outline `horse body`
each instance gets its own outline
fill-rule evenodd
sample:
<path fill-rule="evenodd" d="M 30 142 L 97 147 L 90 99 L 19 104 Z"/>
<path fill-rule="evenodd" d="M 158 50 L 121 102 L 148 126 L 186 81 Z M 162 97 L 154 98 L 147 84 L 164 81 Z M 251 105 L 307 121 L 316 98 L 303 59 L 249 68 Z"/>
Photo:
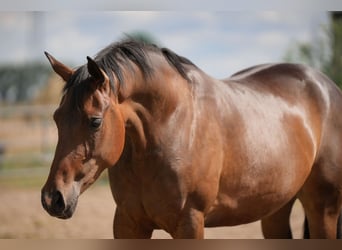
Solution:
<path fill-rule="evenodd" d="M 342 140 L 342 118 L 336 117 L 342 104 L 342 94 L 328 79 L 311 69 L 299 65 L 285 64 L 262 65 L 240 72 L 225 80 L 213 79 L 191 63 L 168 52 L 161 53 L 151 52 L 149 57 L 154 69 L 152 77 L 146 79 L 142 65 L 134 60 L 118 74 L 112 74 L 118 78 L 122 75 L 129 84 L 120 87 L 117 83 L 109 90 L 99 92 L 112 101 L 105 102 L 103 97 L 90 94 L 90 110 L 94 109 L 103 116 L 103 127 L 111 125 L 105 121 L 110 109 L 119 117 L 115 123 L 125 122 L 124 139 L 114 139 L 113 135 L 107 135 L 115 141 L 105 140 L 113 147 L 119 148 L 109 160 L 107 155 L 88 157 L 97 162 L 108 162 L 108 164 L 87 164 L 93 169 L 95 180 L 103 169 L 108 168 L 111 188 L 117 207 L 114 220 L 114 236 L 118 238 L 149 238 L 155 228 L 164 229 L 176 238 L 203 238 L 203 227 L 237 225 L 263 219 L 263 229 L 266 236 L 286 234 L 288 229 L 288 217 L 293 201 L 297 196 L 302 202 L 309 221 L 310 237 L 336 237 L 337 218 L 341 209 L 342 161 L 340 151 Z M 43 205 L 54 217 L 58 211 L 49 208 L 61 202 L 60 191 L 57 198 L 53 197 L 56 191 L 45 191 L 62 189 L 52 182 L 57 170 L 50 171 L 50 176 L 43 190 L 42 197 Z M 88 69 L 91 77 L 108 83 L 108 74 L 89 60 Z M 61 165 L 61 160 L 55 157 L 52 170 Z M 55 71 L 63 76 L 71 70 L 58 70 L 55 65 Z M 100 144 L 100 135 L 96 134 L 94 145 Z M 288 216 L 284 220 L 276 220 L 280 215 Z M 87 116 L 94 116 L 92 111 L 86 111 Z M 93 103 L 108 103 L 100 106 Z"/>
<path fill-rule="evenodd" d="M 227 109 L 234 109 L 233 117 L 228 114 L 223 128 L 230 126 L 234 120 L 233 130 L 226 137 L 226 145 L 225 154 L 228 158 L 222 170 L 219 195 L 212 215 L 208 214 L 208 224 L 221 225 L 236 225 L 253 221 L 271 214 L 293 198 L 304 183 L 311 169 L 319 142 L 319 131 L 315 131 L 317 114 L 311 113 L 308 108 L 313 108 L 316 104 L 311 102 L 310 97 L 305 98 L 304 89 L 309 83 L 292 75 L 297 72 L 295 66 L 285 65 L 269 65 L 249 75 L 240 78 L 236 76 L 226 81 L 228 89 L 234 93 L 226 96 L 230 101 Z M 281 74 L 286 74 L 288 80 L 284 83 Z M 249 204 L 259 204 L 252 208 Z M 283 73 L 275 74 L 276 69 Z M 307 88 L 314 88 L 312 85 Z M 268 80 L 264 81 L 265 76 Z"/>
<path fill-rule="evenodd" d="M 321 114 L 312 113 L 311 109 L 323 109 L 313 100 L 317 96 L 312 96 L 319 88 L 312 83 L 303 72 L 299 72 L 295 66 L 287 65 L 269 65 L 267 68 L 242 78 L 234 77 L 223 82 L 215 80 L 198 71 L 192 79 L 192 85 L 188 90 L 190 98 L 179 98 L 179 107 L 158 130 L 161 135 L 160 144 L 147 146 L 150 152 L 159 152 L 151 155 L 144 151 L 141 155 L 148 157 L 135 160 L 134 151 L 118 165 L 123 167 L 110 168 L 113 194 L 117 193 L 134 203 L 133 207 L 139 207 L 146 212 L 145 217 L 155 218 L 162 222 L 157 226 L 171 232 L 184 209 L 187 202 L 195 203 L 199 210 L 205 212 L 205 226 L 229 226 L 251 222 L 271 214 L 293 198 L 304 184 L 314 162 L 319 143 L 321 124 L 316 125 L 317 120 L 321 118 Z M 141 168 L 142 172 L 129 180 L 137 190 L 121 194 L 128 183 L 119 186 L 120 180 L 125 175 L 120 170 L 127 168 L 128 162 L 134 162 L 131 168 Z M 292 79 L 285 83 L 280 80 L 281 76 L 272 73 L 275 67 L 287 76 L 294 75 Z M 255 79 L 256 73 L 275 78 L 266 82 Z M 307 96 L 307 100 L 303 99 L 305 88 L 309 89 Z M 146 180 L 149 170 L 153 178 Z M 252 210 L 249 204 L 259 204 Z M 295 78 L 298 73 L 302 73 L 302 78 Z M 152 200 L 151 204 L 145 204 L 148 199 Z M 255 88 L 264 88 L 259 93 Z M 146 179 L 142 183 L 138 179 Z M 131 211 L 131 207 L 124 210 Z M 131 143 L 133 139 L 127 138 Z M 141 218 L 136 218 L 137 223 Z"/>

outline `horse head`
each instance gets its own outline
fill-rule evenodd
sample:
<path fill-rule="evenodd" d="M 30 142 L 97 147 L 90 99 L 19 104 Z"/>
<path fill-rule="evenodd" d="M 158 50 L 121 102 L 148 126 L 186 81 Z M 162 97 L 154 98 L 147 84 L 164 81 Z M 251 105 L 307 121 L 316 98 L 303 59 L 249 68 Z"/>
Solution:
<path fill-rule="evenodd" d="M 66 219 L 72 216 L 77 204 L 78 196 L 92 184 L 100 175 L 103 170 L 114 165 L 118 160 L 123 150 L 125 129 L 123 117 L 118 107 L 118 101 L 112 90 L 108 76 L 97 64 L 94 60 L 89 57 L 87 64 L 76 70 L 70 68 L 63 64 L 47 53 L 46 54 L 54 71 L 66 81 L 65 91 L 59 106 L 53 115 L 58 131 L 58 142 L 48 178 L 42 190 L 42 204 L 46 211 L 51 215 L 59 218 Z"/>

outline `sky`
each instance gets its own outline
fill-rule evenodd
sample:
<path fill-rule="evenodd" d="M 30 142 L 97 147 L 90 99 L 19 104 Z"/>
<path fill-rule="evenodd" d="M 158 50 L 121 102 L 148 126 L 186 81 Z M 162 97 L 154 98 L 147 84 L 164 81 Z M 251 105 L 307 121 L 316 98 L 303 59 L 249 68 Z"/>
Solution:
<path fill-rule="evenodd" d="M 220 78 L 226 77 L 243 68 L 262 63 L 282 61 L 287 50 L 296 42 L 310 42 L 322 33 L 323 27 L 327 26 L 329 21 L 327 11 L 254 11 L 136 11 L 62 11 L 43 11 L 39 12 L 21 11 L 0 11 L 0 35 L 1 39 L 0 54 L 0 64 L 9 63 L 23 63 L 35 60 L 46 62 L 43 52 L 47 51 L 61 61 L 74 66 L 84 64 L 87 56 L 93 56 L 100 50 L 112 42 L 120 40 L 124 34 L 140 31 L 146 32 L 153 36 L 161 46 L 167 47 L 180 55 L 185 56 L 206 72 L 215 77 Z"/>

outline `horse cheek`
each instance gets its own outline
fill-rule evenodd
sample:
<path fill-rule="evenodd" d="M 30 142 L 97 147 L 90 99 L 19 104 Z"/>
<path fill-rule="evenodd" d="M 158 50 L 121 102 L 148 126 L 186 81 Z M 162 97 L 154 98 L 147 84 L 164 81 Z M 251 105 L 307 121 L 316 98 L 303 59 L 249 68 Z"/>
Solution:
<path fill-rule="evenodd" d="M 113 118 L 110 124 L 111 125 L 106 128 L 107 129 L 107 133 L 106 133 L 102 152 L 105 154 L 104 157 L 106 159 L 107 165 L 106 167 L 110 167 L 116 164 L 116 163 L 119 159 L 123 151 L 124 146 L 125 134 L 125 130 L 124 123 L 120 116 L 115 116 L 117 117 Z"/>

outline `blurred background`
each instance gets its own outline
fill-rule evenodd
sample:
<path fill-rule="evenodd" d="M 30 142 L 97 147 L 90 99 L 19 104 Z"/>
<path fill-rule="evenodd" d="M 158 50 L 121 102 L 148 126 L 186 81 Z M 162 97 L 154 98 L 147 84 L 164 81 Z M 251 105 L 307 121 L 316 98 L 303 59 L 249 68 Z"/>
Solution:
<path fill-rule="evenodd" d="M 94 56 L 97 52 L 110 43 L 121 39 L 128 35 L 139 37 L 171 49 L 180 55 L 188 58 L 204 71 L 216 78 L 224 78 L 243 68 L 262 63 L 273 62 L 289 62 L 304 63 L 322 71 L 342 87 L 342 12 L 308 11 L 228 11 L 217 12 L 131 11 L 110 12 L 100 11 L 34 11 L 1 11 L 0 16 L 0 187 L 0 238 L 112 238 L 113 201 L 107 184 L 106 173 L 94 186 L 80 203 L 78 215 L 70 221 L 61 221 L 49 217 L 40 205 L 40 190 L 47 176 L 57 140 L 57 131 L 52 119 L 52 115 L 57 106 L 62 93 L 63 83 L 51 70 L 43 52 L 47 51 L 61 61 L 73 67 L 86 63 L 86 56 Z M 211 231 L 207 234 L 215 238 L 261 238 L 259 224 L 254 224 L 248 229 L 234 232 L 220 231 Z M 300 238 L 301 221 L 297 222 L 297 217 L 292 220 Z M 157 237 L 168 237 L 162 234 Z"/>

